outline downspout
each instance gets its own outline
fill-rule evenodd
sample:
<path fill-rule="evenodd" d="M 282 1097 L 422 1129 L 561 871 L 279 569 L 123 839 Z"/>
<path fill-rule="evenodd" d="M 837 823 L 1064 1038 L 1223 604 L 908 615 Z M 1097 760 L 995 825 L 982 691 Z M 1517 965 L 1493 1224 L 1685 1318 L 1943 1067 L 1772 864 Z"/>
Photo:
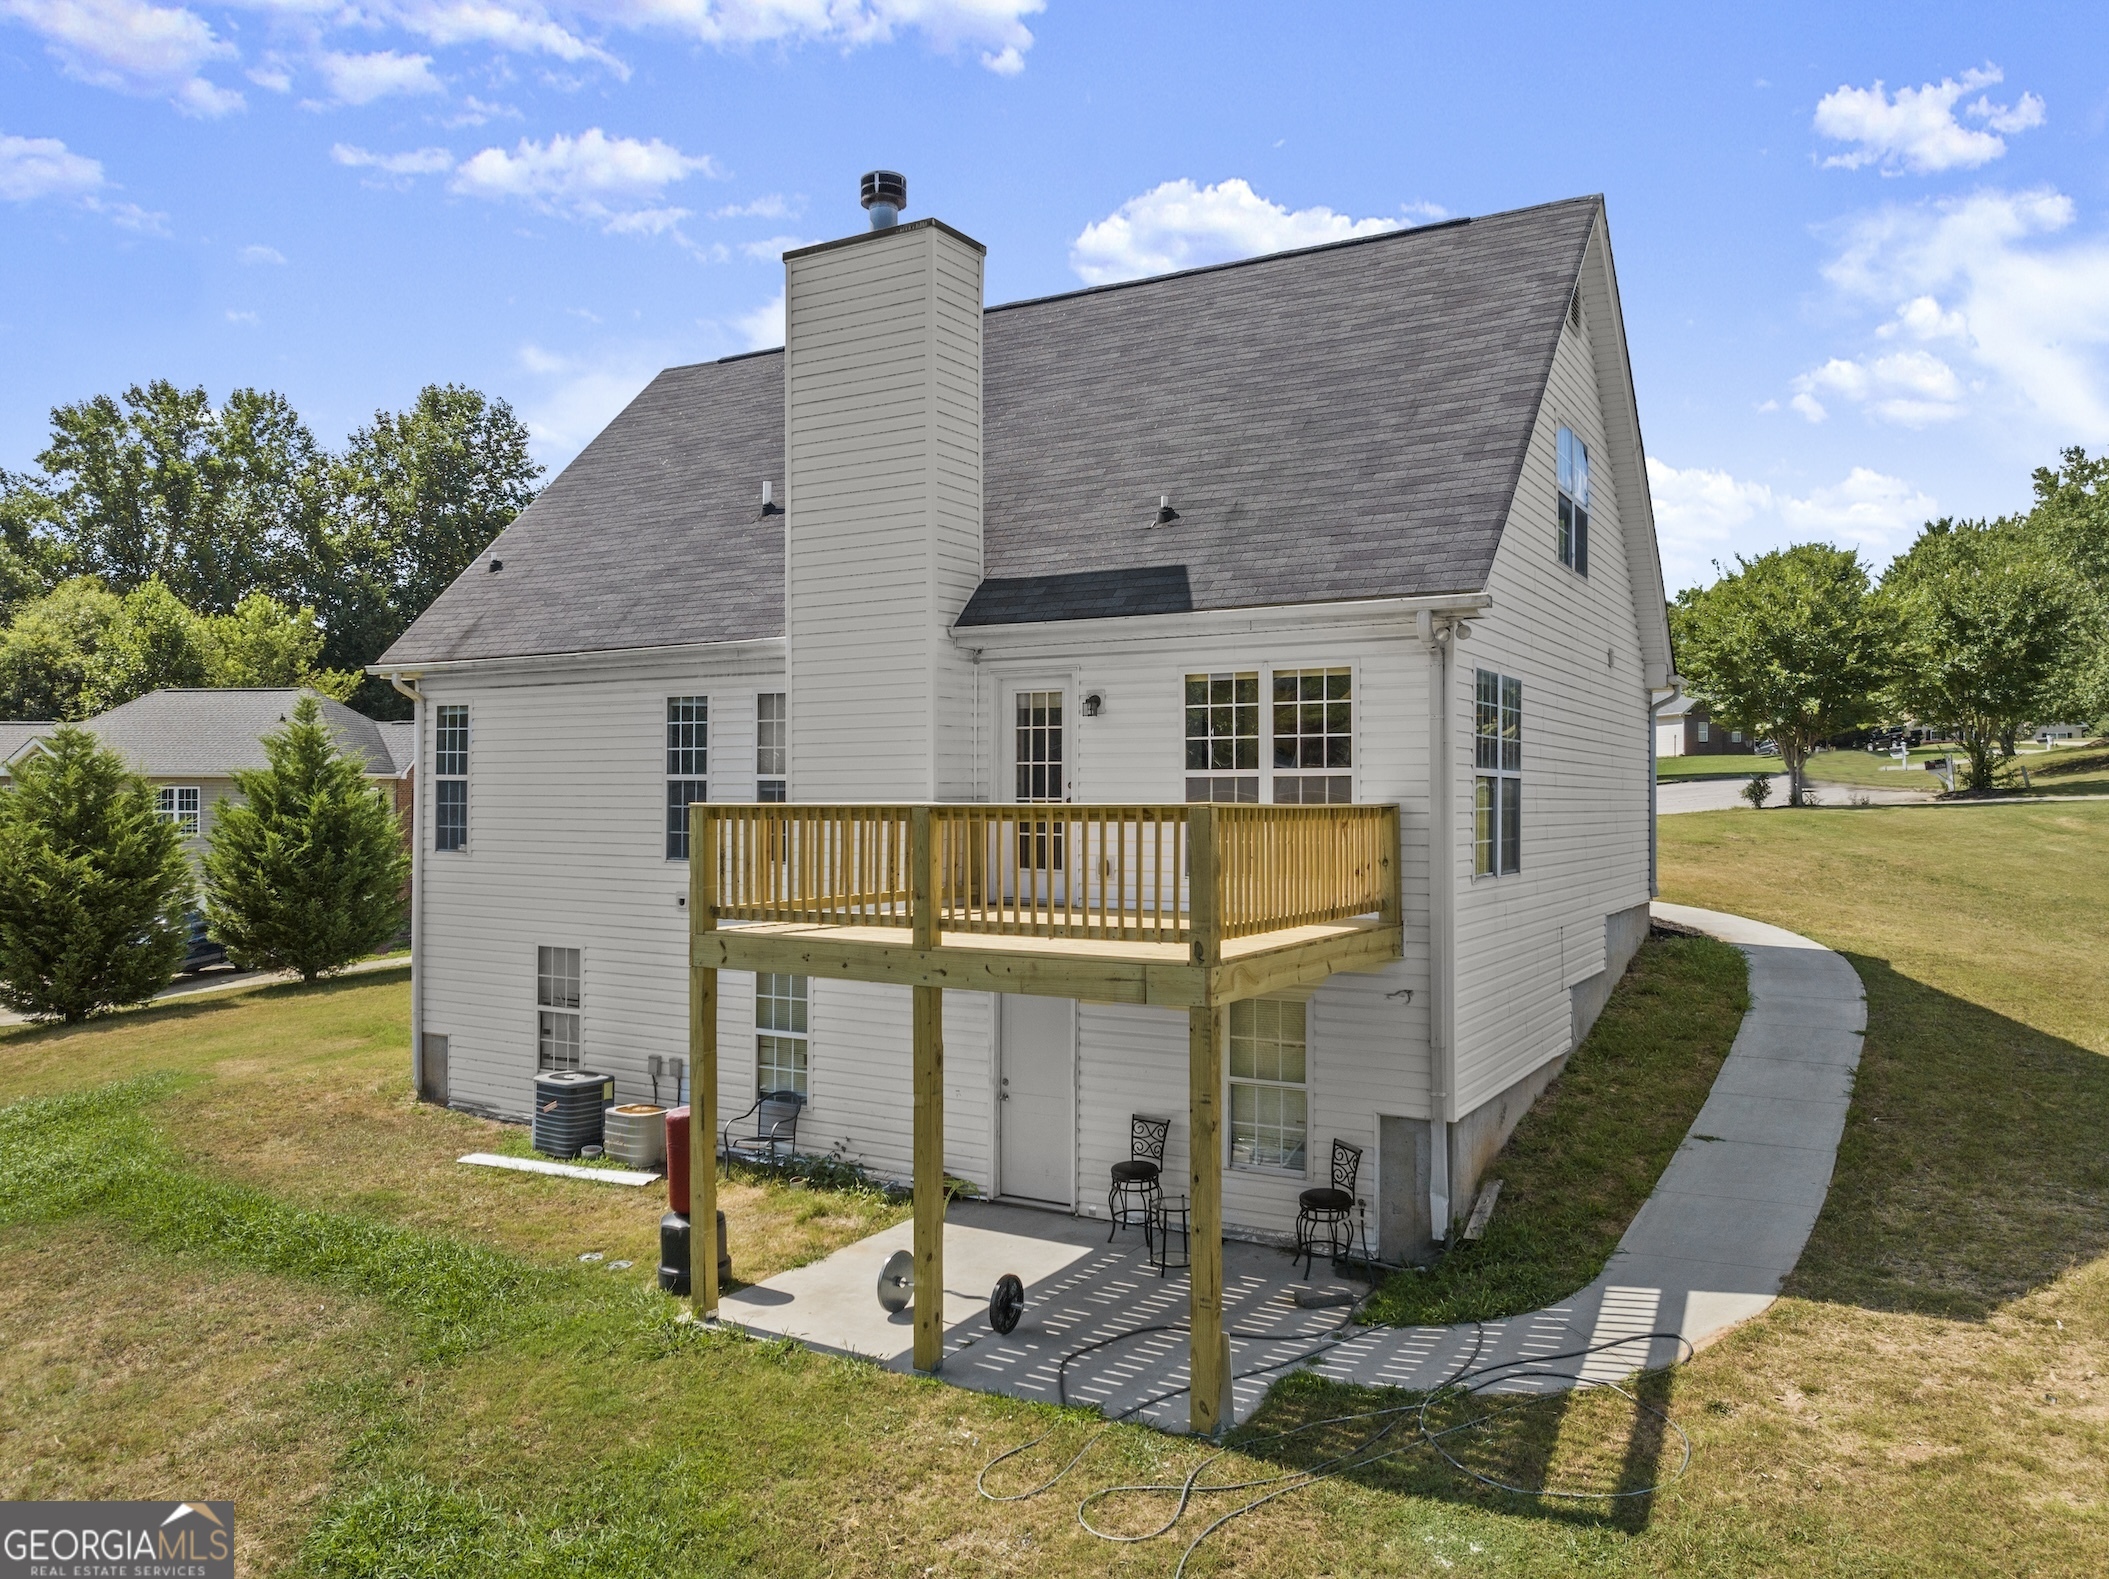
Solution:
<path fill-rule="evenodd" d="M 1650 767 L 1648 798 L 1649 880 L 1651 899 L 1659 895 L 1657 822 L 1658 812 L 1659 756 L 1657 747 L 1660 709 L 1676 701 L 1682 693 L 1682 678 L 1672 673 L 1667 679 L 1667 694 L 1658 701 L 1650 695 L 1648 744 Z"/>
<path fill-rule="evenodd" d="M 394 690 L 413 702 L 413 760 L 411 770 L 413 813 L 411 828 L 412 858 L 412 892 L 411 905 L 412 957 L 411 1052 L 414 1101 L 423 1099 L 422 1056 L 424 1041 L 422 1014 L 422 990 L 424 974 L 421 959 L 425 939 L 422 918 L 425 883 L 424 860 L 425 843 L 420 829 L 430 795 L 430 784 L 420 782 L 419 775 L 423 762 L 423 746 L 426 706 L 416 676 L 408 679 L 392 674 L 388 677 Z"/>
<path fill-rule="evenodd" d="M 1430 705 L 1429 709 L 1430 815 L 1429 880 L 1430 978 L 1429 1214 L 1433 1238 L 1446 1244 L 1451 1219 L 1450 1130 L 1455 1083 L 1454 996 L 1455 864 L 1449 673 L 1450 621 L 1437 622 L 1431 610 L 1418 611 L 1415 627 L 1429 654 Z"/>

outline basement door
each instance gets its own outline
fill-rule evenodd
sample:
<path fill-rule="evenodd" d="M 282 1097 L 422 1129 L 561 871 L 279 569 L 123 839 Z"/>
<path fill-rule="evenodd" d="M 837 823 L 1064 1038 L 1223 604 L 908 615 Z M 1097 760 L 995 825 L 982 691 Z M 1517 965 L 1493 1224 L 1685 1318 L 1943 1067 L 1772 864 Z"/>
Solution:
<path fill-rule="evenodd" d="M 1075 1059 L 1075 1003 L 1063 998 L 1004 994 L 1001 999 L 1000 1050 L 1000 1195 L 1074 1207 Z"/>

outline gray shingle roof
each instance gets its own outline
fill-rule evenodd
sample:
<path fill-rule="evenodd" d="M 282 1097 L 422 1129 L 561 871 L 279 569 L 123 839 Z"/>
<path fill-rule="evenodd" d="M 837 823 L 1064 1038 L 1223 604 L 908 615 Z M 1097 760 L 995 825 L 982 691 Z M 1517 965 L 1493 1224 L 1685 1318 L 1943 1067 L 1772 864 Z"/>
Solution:
<path fill-rule="evenodd" d="M 0 764 L 5 764 L 32 741 L 47 736 L 60 725 L 49 721 L 0 721 Z"/>
<path fill-rule="evenodd" d="M 226 689 L 169 689 L 153 692 L 86 720 L 86 727 L 148 777 L 223 777 L 238 769 L 262 769 L 268 764 L 260 739 L 287 719 L 304 692 L 296 689 Z M 397 765 L 383 726 L 334 700 L 319 697 L 323 721 L 342 749 L 363 759 L 370 774 L 394 774 Z"/>
<path fill-rule="evenodd" d="M 1481 590 L 1488 575 L 1588 239 L 1602 209 L 1594 197 L 989 309 L 984 330 L 984 582 L 966 621 L 989 623 Z M 382 662 L 397 665 L 782 635 L 782 517 L 759 518 L 759 482 L 783 477 L 783 361 L 777 352 L 663 371 L 396 643 Z M 1166 492 L 1180 520 L 1150 526 Z M 1183 576 L 1185 603 L 1167 600 Z"/>

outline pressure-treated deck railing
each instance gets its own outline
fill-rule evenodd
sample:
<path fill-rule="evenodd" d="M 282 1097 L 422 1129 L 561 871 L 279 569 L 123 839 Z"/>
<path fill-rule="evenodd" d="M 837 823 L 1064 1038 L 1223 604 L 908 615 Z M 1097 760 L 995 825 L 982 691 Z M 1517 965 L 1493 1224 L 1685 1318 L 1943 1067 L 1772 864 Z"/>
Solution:
<path fill-rule="evenodd" d="M 1191 944 L 1198 936 L 1218 940 L 1361 916 L 1398 921 L 1398 810 L 1391 806 L 1106 806 L 1068 805 L 818 806 L 773 804 L 697 806 L 703 847 L 717 850 L 716 917 L 726 920 L 853 926 L 909 926 L 913 920 L 918 824 L 927 818 L 928 882 L 937 933 Z M 1205 874 L 1198 904 L 1191 875 Z"/>

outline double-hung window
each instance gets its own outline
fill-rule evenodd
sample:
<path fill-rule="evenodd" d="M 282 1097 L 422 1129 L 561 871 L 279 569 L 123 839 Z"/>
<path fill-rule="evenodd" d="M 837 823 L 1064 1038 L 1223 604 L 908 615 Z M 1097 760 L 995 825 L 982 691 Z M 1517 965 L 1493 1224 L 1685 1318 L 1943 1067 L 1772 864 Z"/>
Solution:
<path fill-rule="evenodd" d="M 193 786 L 161 786 L 156 789 L 156 814 L 161 820 L 172 823 L 182 838 L 196 837 L 200 830 L 200 789 Z"/>
<path fill-rule="evenodd" d="M 1014 734 L 1015 798 L 1018 803 L 1059 803 L 1066 795 L 1063 694 L 1059 689 L 1016 692 Z M 1021 870 L 1052 871 L 1064 867 L 1062 823 L 1020 821 L 1018 825 L 1018 859 Z"/>
<path fill-rule="evenodd" d="M 1185 677 L 1185 738 L 1186 798 L 1189 803 L 1225 802 L 1255 803 L 1259 800 L 1260 736 L 1260 677 L 1255 673 L 1190 674 Z"/>
<path fill-rule="evenodd" d="M 1560 561 L 1585 577 L 1588 571 L 1589 521 L 1589 461 L 1585 443 L 1570 429 L 1563 426 L 1557 430 L 1558 547 Z"/>
<path fill-rule="evenodd" d="M 666 857 L 677 860 L 687 859 L 689 852 L 688 806 L 707 799 L 708 702 L 706 696 L 669 697 L 666 708 Z"/>
<path fill-rule="evenodd" d="M 787 693 L 760 693 L 757 698 L 756 801 L 767 803 L 780 803 L 787 800 Z"/>
<path fill-rule="evenodd" d="M 469 708 L 462 704 L 445 704 L 435 708 L 433 768 L 434 814 L 434 849 L 438 851 L 462 851 L 468 847 L 468 804 Z"/>
<path fill-rule="evenodd" d="M 1273 671 L 1273 801 L 1278 804 L 1349 803 L 1352 795 L 1352 670 L 1341 668 Z"/>
<path fill-rule="evenodd" d="M 1474 829 L 1474 873 L 1480 876 L 1507 875 L 1520 871 L 1521 785 L 1521 681 L 1490 671 L 1476 671 Z"/>
<path fill-rule="evenodd" d="M 803 1096 L 809 1095 L 808 977 L 776 973 L 756 973 L 755 1011 L 758 1095 L 787 1090 Z"/>
<path fill-rule="evenodd" d="M 1229 1079 L 1231 1155 L 1233 1166 L 1300 1172 L 1305 1170 L 1308 1106 L 1305 1003 L 1287 1000 L 1251 999 L 1233 1001 L 1229 1015 Z"/>
<path fill-rule="evenodd" d="M 581 1040 L 581 954 L 577 948 L 542 946 L 537 948 L 537 1065 L 541 1070 L 576 1070 L 582 1067 Z"/>

